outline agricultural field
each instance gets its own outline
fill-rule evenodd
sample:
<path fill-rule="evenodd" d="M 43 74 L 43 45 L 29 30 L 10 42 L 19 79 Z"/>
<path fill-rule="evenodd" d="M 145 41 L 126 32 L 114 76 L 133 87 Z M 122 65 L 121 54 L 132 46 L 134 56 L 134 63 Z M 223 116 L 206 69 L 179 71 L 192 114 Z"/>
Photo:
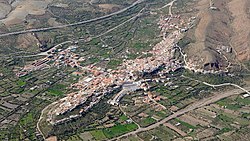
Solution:
<path fill-rule="evenodd" d="M 81 0 L 35 0 L 13 1 L 1 0 L 0 5 L 0 140 L 21 140 L 34 141 L 38 140 L 87 141 L 119 140 L 124 141 L 156 141 L 205 140 L 248 140 L 250 136 L 250 91 L 249 63 L 244 55 L 248 51 L 241 53 L 238 44 L 226 44 L 229 37 L 236 42 L 241 40 L 231 32 L 239 33 L 242 31 L 229 29 L 229 19 L 233 22 L 232 27 L 236 27 L 238 18 L 230 19 L 229 12 L 235 13 L 234 5 L 225 0 L 221 2 L 210 2 L 203 0 Z M 225 33 L 213 26 L 219 24 L 224 29 Z M 216 36 L 222 35 L 229 36 L 215 40 Z M 217 6 L 220 10 L 213 8 L 210 4 Z M 215 17 L 224 14 L 220 20 Z M 243 14 L 243 10 L 235 14 Z M 235 50 L 230 46 L 236 46 Z M 247 5 L 247 1 L 242 0 Z M 207 17 L 202 17 L 203 13 Z M 212 29 L 208 33 L 207 29 Z"/>

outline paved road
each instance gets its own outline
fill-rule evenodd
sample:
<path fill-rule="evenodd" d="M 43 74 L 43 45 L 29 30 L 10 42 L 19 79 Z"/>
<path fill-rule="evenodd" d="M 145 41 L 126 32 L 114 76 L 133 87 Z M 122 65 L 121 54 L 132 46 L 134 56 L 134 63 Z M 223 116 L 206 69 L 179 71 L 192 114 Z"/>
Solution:
<path fill-rule="evenodd" d="M 130 135 L 134 135 L 135 134 L 153 129 L 167 122 L 188 112 L 196 109 L 213 103 L 230 96 L 239 94 L 243 92 L 245 92 L 249 93 L 250 87 L 243 88 L 235 84 L 227 83 L 222 84 L 218 85 L 208 84 L 210 83 L 204 82 L 202 83 L 204 84 L 213 87 L 230 86 L 234 86 L 240 89 L 236 89 L 224 92 L 225 93 L 215 94 L 214 96 L 207 98 L 205 98 L 190 105 L 185 108 L 180 110 L 176 112 L 164 119 L 160 121 L 145 128 L 140 128 L 134 131 L 123 135 L 113 139 L 112 140 L 122 139 L 120 138 L 126 137 Z M 198 79 L 197 81 L 199 81 Z"/>
<path fill-rule="evenodd" d="M 32 57 L 43 56 L 47 56 L 50 51 L 57 48 L 61 46 L 69 43 L 73 43 L 73 41 L 68 40 L 70 41 L 65 41 L 56 45 L 49 50 L 45 52 L 37 53 L 38 54 L 25 55 L 15 56 L 15 58 L 25 58 Z M 101 34 L 97 36 L 92 38 L 93 39 L 98 38 L 106 34 L 111 32 L 125 24 L 131 21 L 136 19 L 142 15 L 142 11 L 146 8 L 143 8 L 140 12 L 131 18 L 116 26 Z M 86 39 L 80 39 L 77 41 L 82 41 Z M 8 56 L 4 57 L 0 57 L 1 58 L 8 58 Z"/>
<path fill-rule="evenodd" d="M 112 16 L 117 15 L 126 11 L 129 9 L 130 9 L 138 4 L 143 2 L 144 1 L 146 0 L 138 0 L 131 5 L 125 8 L 113 13 L 100 17 L 99 17 L 92 19 L 84 21 L 82 21 L 74 23 L 63 25 L 51 27 L 43 28 L 33 29 L 20 31 L 7 33 L 3 34 L 0 34 L 0 37 L 4 37 L 6 36 L 22 34 L 34 32 L 48 31 L 49 30 L 58 29 L 74 26 L 85 24 L 101 20 L 112 17 Z"/>
<path fill-rule="evenodd" d="M 124 25 L 130 21 L 131 21 L 141 16 L 142 14 L 143 16 L 142 12 L 145 8 L 144 6 L 144 8 L 140 10 L 138 14 L 137 14 L 131 18 L 116 26 L 101 34 L 95 37 L 96 38 L 98 38 L 110 32 L 114 31 L 114 30 L 119 28 L 120 27 Z"/>

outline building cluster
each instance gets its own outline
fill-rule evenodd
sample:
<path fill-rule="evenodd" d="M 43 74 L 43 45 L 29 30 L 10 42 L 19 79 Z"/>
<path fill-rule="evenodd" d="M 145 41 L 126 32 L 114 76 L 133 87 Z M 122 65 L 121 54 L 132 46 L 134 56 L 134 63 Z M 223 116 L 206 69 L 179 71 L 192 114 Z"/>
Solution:
<path fill-rule="evenodd" d="M 120 99 L 127 93 L 138 89 L 142 89 L 146 90 L 147 87 L 143 81 L 138 74 L 149 73 L 149 74 L 162 67 L 161 71 L 157 72 L 158 74 L 165 73 L 181 68 L 182 66 L 180 62 L 173 59 L 174 53 L 176 48 L 174 46 L 176 41 L 181 38 L 181 34 L 178 29 L 174 31 L 165 38 L 160 42 L 153 47 L 153 49 L 145 53 L 153 54 L 152 56 L 144 58 L 139 58 L 132 60 L 125 60 L 116 70 L 106 69 L 98 67 L 91 65 L 84 67 L 82 67 L 82 71 L 85 71 L 85 74 L 89 74 L 85 78 L 81 79 L 78 83 L 72 85 L 71 88 L 79 89 L 80 91 L 76 93 L 69 94 L 64 98 L 60 100 L 58 105 L 55 110 L 51 111 L 49 117 L 54 117 L 51 115 L 61 115 L 75 108 L 79 105 L 85 103 L 87 99 L 92 98 L 92 102 L 87 106 L 80 111 L 85 112 L 95 104 L 106 94 L 116 88 L 123 88 L 109 103 L 115 105 L 119 104 Z M 51 122 L 54 122 L 53 119 L 50 119 Z"/>
<path fill-rule="evenodd" d="M 22 68 L 22 70 L 17 72 L 16 74 L 19 78 L 20 77 L 24 76 L 33 71 L 40 70 L 42 70 L 50 67 L 47 63 L 51 60 L 48 58 L 42 58 L 44 59 L 40 59 L 33 62 L 32 64 L 26 65 Z"/>
<path fill-rule="evenodd" d="M 195 25 L 195 23 L 196 17 L 191 17 L 187 19 L 181 18 L 181 16 L 179 15 L 172 16 L 168 15 L 166 16 L 161 16 L 160 18 L 160 22 L 159 20 L 158 25 L 161 30 L 161 34 L 163 37 L 165 39 L 167 35 L 167 32 L 171 32 L 172 31 L 177 30 L 182 33 L 187 31 Z M 189 22 L 186 22 L 187 21 Z"/>
<path fill-rule="evenodd" d="M 78 47 L 76 46 L 69 46 L 68 48 L 64 50 L 60 49 L 55 49 L 57 48 L 52 49 L 47 52 L 48 55 L 44 58 L 37 60 L 28 65 L 25 65 L 19 72 L 18 70 L 16 74 L 19 78 L 20 77 L 24 76 L 33 71 L 40 70 L 41 70 L 52 67 L 53 66 L 65 66 L 76 67 L 80 67 L 80 65 L 79 61 L 83 59 L 81 58 L 80 58 L 78 54 L 74 53 L 75 51 Z"/>
<path fill-rule="evenodd" d="M 80 58 L 78 54 L 74 53 L 78 47 L 76 46 L 70 46 L 66 49 L 61 51 L 60 48 L 57 52 L 57 50 L 53 50 L 50 52 L 47 53 L 51 54 L 47 57 L 50 58 L 51 58 L 54 63 L 53 65 L 56 66 L 69 66 L 75 68 L 80 67 L 80 63 L 79 60 Z"/>
<path fill-rule="evenodd" d="M 83 73 L 88 75 L 79 81 L 79 82 L 71 85 L 71 88 L 79 90 L 78 92 L 70 93 L 65 97 L 59 100 L 56 107 L 48 113 L 48 121 L 53 124 L 57 123 L 53 117 L 55 116 L 64 114 L 74 109 L 80 105 L 86 105 L 79 111 L 79 115 L 85 112 L 98 102 L 107 94 L 118 88 L 123 88 L 114 98 L 110 100 L 110 104 L 117 105 L 122 97 L 126 94 L 130 92 L 134 91 L 138 89 L 142 89 L 146 91 L 149 88 L 139 74 L 150 74 L 155 73 L 160 76 L 171 71 L 174 71 L 182 67 L 182 64 L 177 60 L 173 59 L 176 48 L 175 46 L 176 42 L 180 39 L 182 34 L 180 30 L 181 30 L 184 25 L 184 21 L 178 16 L 170 16 L 162 17 L 159 23 L 159 26 L 164 36 L 162 41 L 155 45 L 152 49 L 143 54 L 151 54 L 151 56 L 143 58 L 139 58 L 132 60 L 125 60 L 118 68 L 114 70 L 102 68 L 93 65 L 89 65 L 84 67 L 80 66 L 79 60 L 80 61 L 85 59 L 74 53 L 78 46 L 70 46 L 65 50 L 54 48 L 47 51 L 47 57 L 39 60 L 29 65 L 26 65 L 21 71 L 16 74 L 19 76 L 23 76 L 30 72 L 35 70 L 39 70 L 53 66 L 65 66 L 78 67 L 82 71 L 77 73 Z M 86 100 L 90 100 L 90 104 L 85 104 Z M 168 35 L 166 34 L 167 30 L 172 30 Z M 57 122 L 64 121 L 64 119 L 62 119 Z M 67 120 L 69 118 L 64 118 Z"/>
<path fill-rule="evenodd" d="M 228 46 L 218 46 L 216 49 L 216 51 L 220 53 L 221 55 L 222 53 L 223 52 L 230 53 L 234 52 L 233 51 L 232 47 Z"/>

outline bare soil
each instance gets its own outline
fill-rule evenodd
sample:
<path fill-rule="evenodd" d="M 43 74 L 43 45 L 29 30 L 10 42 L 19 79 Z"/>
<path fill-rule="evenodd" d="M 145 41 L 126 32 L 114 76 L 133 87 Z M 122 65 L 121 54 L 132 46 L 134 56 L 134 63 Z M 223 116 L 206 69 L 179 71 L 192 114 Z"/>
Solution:
<path fill-rule="evenodd" d="M 27 15 L 41 15 L 45 14 L 48 4 L 52 2 L 54 0 L 25 0 L 23 1 L 15 1 L 12 5 L 13 10 L 9 13 L 8 13 L 7 17 L 1 20 L 0 21 L 4 23 L 6 26 L 10 26 L 16 24 L 18 24 L 24 21 Z"/>
<path fill-rule="evenodd" d="M 221 1 L 213 0 L 211 4 L 209 0 L 201 0 L 195 6 L 198 11 L 197 18 L 199 21 L 197 25 L 193 31 L 191 31 L 194 37 L 196 42 L 189 45 L 186 51 L 188 55 L 188 59 L 193 63 L 201 68 L 206 64 L 213 64 L 217 63 L 222 68 L 228 66 L 228 61 L 232 63 L 236 63 L 236 60 L 242 61 L 250 60 L 250 52 L 249 48 L 250 42 L 250 9 L 250 1 L 246 0 L 219 0 Z M 233 51 L 232 52 L 222 53 L 217 50 L 222 47 L 221 46 L 232 47 Z M 218 8 L 215 10 L 210 8 L 211 6 Z"/>
<path fill-rule="evenodd" d="M 228 7 L 234 19 L 232 25 L 232 26 L 234 30 L 234 34 L 232 37 L 231 44 L 237 53 L 237 56 L 240 61 L 249 60 L 250 58 L 250 52 L 249 48 L 250 42 L 250 24 L 249 13 L 250 1 L 248 0 L 232 0 L 228 5 Z"/>
<path fill-rule="evenodd" d="M 6 1 L 2 0 L 0 0 L 0 19 L 2 19 L 6 17 L 9 13 L 11 10 L 11 5 L 9 5 Z"/>

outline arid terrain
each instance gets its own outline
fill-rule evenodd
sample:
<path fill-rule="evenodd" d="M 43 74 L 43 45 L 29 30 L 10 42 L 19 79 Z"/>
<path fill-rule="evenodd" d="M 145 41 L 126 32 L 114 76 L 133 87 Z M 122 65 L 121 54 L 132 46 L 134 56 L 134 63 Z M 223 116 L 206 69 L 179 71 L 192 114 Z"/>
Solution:
<path fill-rule="evenodd" d="M 196 7 L 198 11 L 197 13 L 197 17 L 199 20 L 198 24 L 194 31 L 190 31 L 193 36 L 194 43 L 190 44 L 187 50 L 190 61 L 198 65 L 198 68 L 211 68 L 215 69 L 219 67 L 223 68 L 228 66 L 229 62 L 233 63 L 237 63 L 236 59 L 237 60 L 243 62 L 249 60 L 249 43 L 250 39 L 249 24 L 249 1 L 245 0 L 225 0 L 221 1 L 213 0 L 202 0 L 197 2 Z"/>
<path fill-rule="evenodd" d="M 241 61 L 249 61 L 250 59 L 250 49 L 249 51 L 250 42 L 250 1 L 246 0 L 234 0 L 230 2 L 229 2 L 227 6 L 229 10 L 232 14 L 233 18 L 231 25 L 233 29 L 233 34 L 231 38 L 230 43 L 234 49 L 235 49 L 237 58 Z"/>
<path fill-rule="evenodd" d="M 10 12 L 9 9 L 7 9 L 4 11 L 5 15 L 1 17 L 6 17 L 1 20 L 6 26 L 9 26 L 15 24 L 19 24 L 25 20 L 27 15 L 41 15 L 45 14 L 48 4 L 52 2 L 52 0 L 41 0 L 37 1 L 31 0 L 27 0 L 21 1 L 23 0 L 12 1 L 14 2 L 10 1 L 9 0 L 9 4 L 7 0 L 3 3 L 6 3 L 10 5 L 7 5 L 12 7 L 12 9 Z"/>

